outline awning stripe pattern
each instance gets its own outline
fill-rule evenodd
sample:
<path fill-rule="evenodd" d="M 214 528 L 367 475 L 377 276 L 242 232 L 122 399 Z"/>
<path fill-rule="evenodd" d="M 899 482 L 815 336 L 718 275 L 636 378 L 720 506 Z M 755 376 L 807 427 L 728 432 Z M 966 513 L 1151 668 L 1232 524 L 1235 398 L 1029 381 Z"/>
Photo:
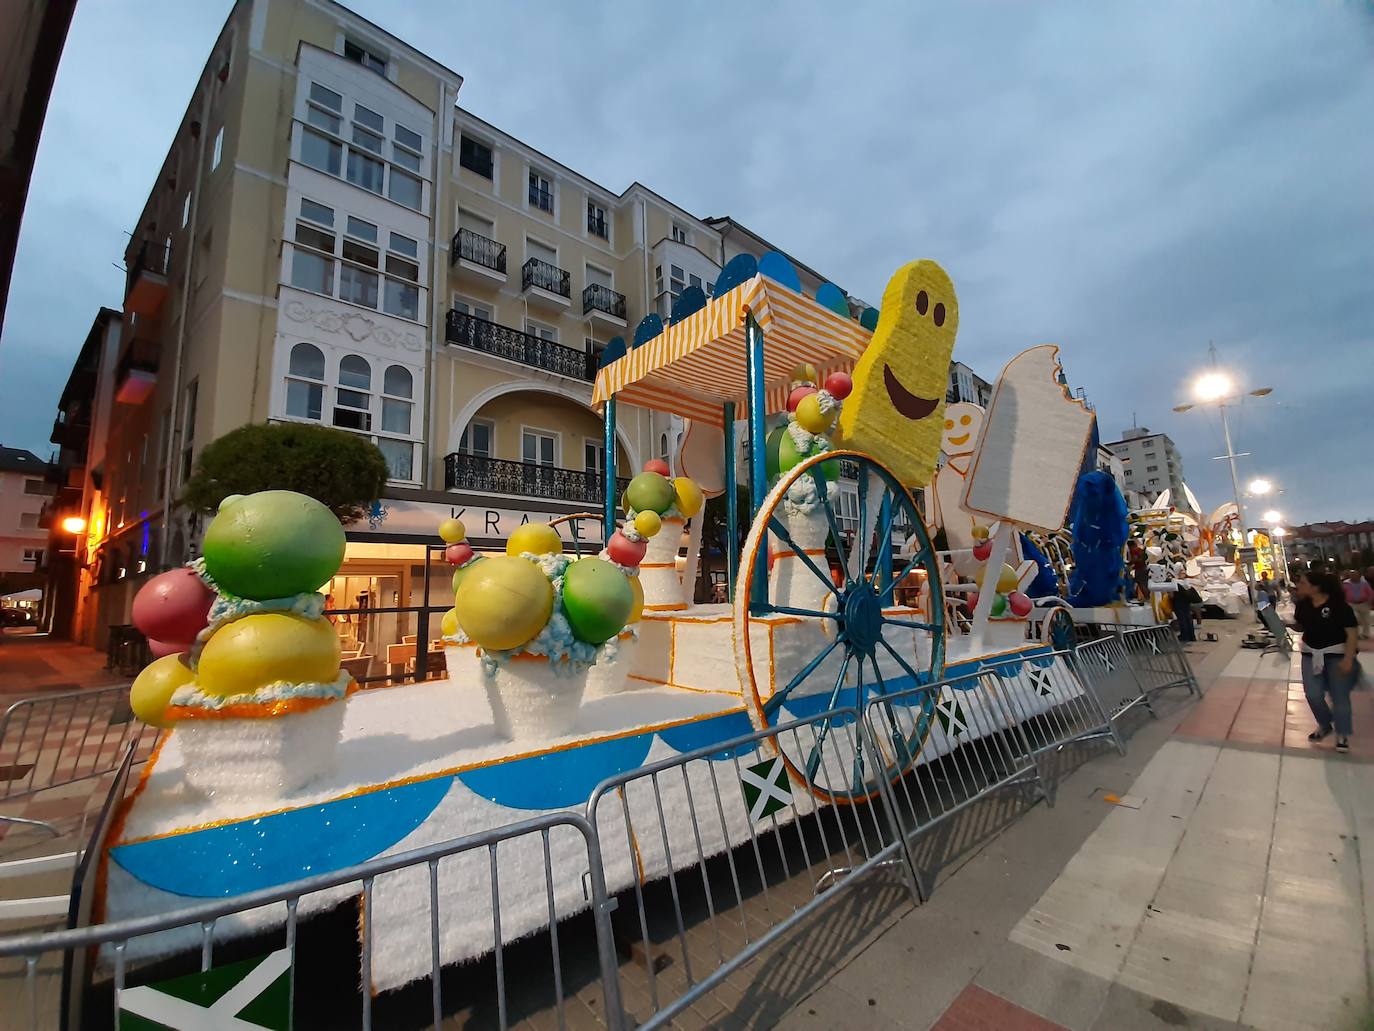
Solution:
<path fill-rule="evenodd" d="M 597 406 L 613 395 L 621 401 L 720 426 L 724 403 L 735 402 L 742 418 L 747 406 L 747 394 L 744 316 L 751 310 L 765 335 L 764 362 L 768 412 L 783 410 L 791 372 L 800 363 L 814 364 L 822 373 L 851 367 L 868 343 L 872 333 L 853 321 L 761 275 L 712 300 L 711 303 L 598 373 L 592 403 Z"/>

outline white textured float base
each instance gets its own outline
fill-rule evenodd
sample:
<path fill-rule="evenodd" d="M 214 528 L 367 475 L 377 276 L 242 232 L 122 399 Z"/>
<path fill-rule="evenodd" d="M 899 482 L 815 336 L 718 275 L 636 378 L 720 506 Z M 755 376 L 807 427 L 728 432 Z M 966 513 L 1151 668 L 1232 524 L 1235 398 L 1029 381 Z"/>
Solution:
<path fill-rule="evenodd" d="M 794 553 L 792 545 L 806 553 L 813 564 L 824 573 L 830 572 L 824 545 L 829 532 L 829 522 L 823 509 L 807 514 L 788 512 L 785 504 L 774 513 L 791 537 L 791 545 L 776 536 L 769 535 L 776 557 L 770 579 L 770 598 L 775 605 L 813 610 L 821 610 L 832 593 L 825 583 L 820 580 L 804 559 Z"/>
<path fill-rule="evenodd" d="M 584 697 L 588 699 L 610 696 L 635 687 L 637 683 L 627 678 L 634 665 L 639 648 L 638 635 L 626 634 L 619 639 L 614 657 L 601 659 L 588 669 L 586 676 L 586 689 Z"/>
<path fill-rule="evenodd" d="M 646 609 L 650 611 L 672 611 L 686 608 L 686 596 L 677 562 L 684 525 L 682 517 L 663 520 L 660 532 L 647 541 L 647 551 L 641 563 L 639 577 Z"/>
<path fill-rule="evenodd" d="M 484 672 L 482 677 L 497 732 L 513 741 L 541 741 L 570 733 L 577 724 L 578 712 L 587 683 L 587 670 L 560 674 L 552 663 L 542 659 L 515 659 L 499 664 L 493 674 Z"/>
<path fill-rule="evenodd" d="M 237 719 L 233 718 L 181 720 L 172 733 L 185 757 L 184 778 L 190 787 L 207 796 L 219 794 L 247 801 L 277 801 L 333 768 L 343 725 L 347 700 L 340 700 L 310 711 L 271 718 Z"/>

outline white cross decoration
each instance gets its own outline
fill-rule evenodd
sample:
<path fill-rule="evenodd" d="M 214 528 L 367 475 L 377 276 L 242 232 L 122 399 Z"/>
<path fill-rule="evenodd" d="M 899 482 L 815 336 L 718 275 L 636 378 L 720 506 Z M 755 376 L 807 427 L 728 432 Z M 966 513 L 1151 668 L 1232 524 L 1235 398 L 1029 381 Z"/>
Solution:
<path fill-rule="evenodd" d="M 761 763 L 743 769 L 740 774 L 746 802 L 749 806 L 749 815 L 751 822 L 755 822 L 791 804 L 793 800 L 783 758 L 779 755 L 769 763 Z"/>
<path fill-rule="evenodd" d="M 1053 694 L 1054 681 L 1048 670 L 1032 667 L 1030 674 L 1031 685 L 1043 696 Z"/>
<path fill-rule="evenodd" d="M 1153 637 L 1147 640 L 1152 654 L 1159 655 L 1161 651 L 1158 640 Z"/>

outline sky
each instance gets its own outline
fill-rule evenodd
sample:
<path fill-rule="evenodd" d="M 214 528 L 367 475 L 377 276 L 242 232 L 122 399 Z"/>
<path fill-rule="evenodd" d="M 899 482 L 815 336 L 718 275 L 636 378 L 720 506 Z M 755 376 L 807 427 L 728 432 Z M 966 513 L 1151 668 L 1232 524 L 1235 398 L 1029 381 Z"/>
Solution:
<path fill-rule="evenodd" d="M 811 2 L 554 4 L 356 0 L 349 6 L 463 75 L 462 106 L 618 193 L 636 179 L 700 217 L 729 214 L 858 296 L 876 303 L 892 270 L 912 258 L 935 258 L 953 277 L 961 307 L 955 355 L 989 380 L 1025 346 L 1056 342 L 1069 378 L 1096 406 L 1105 442 L 1136 422 L 1177 441 L 1190 487 L 1209 510 L 1232 495 L 1216 411 L 1175 412 L 1215 344 L 1219 363 L 1248 390 L 1272 385 L 1274 393 L 1234 409 L 1231 425 L 1242 483 L 1266 475 L 1284 491 L 1268 501 L 1290 522 L 1374 517 L 1374 5 L 1355 1 L 1283 5 L 1276 0 L 1091 4 Z M 45 454 L 57 398 L 98 306 L 121 307 L 123 248 L 230 4 L 222 0 L 166 4 L 81 0 L 59 70 L 30 190 L 0 349 L 0 442 Z"/>

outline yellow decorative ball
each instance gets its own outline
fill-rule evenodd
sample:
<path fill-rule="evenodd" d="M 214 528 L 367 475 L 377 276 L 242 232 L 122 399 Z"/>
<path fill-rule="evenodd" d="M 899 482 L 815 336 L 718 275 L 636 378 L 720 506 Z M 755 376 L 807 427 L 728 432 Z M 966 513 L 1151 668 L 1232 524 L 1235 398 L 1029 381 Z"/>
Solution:
<path fill-rule="evenodd" d="M 643 589 L 638 576 L 628 577 L 633 596 L 632 606 L 625 625 L 629 625 L 639 622 L 642 616 L 645 601 Z"/>
<path fill-rule="evenodd" d="M 692 518 L 700 511 L 704 503 L 704 495 L 699 485 L 692 479 L 688 477 L 679 477 L 674 480 L 677 506 L 685 518 Z"/>
<path fill-rule="evenodd" d="M 195 680 L 195 674 L 180 661 L 180 654 L 162 656 L 143 669 L 132 684 L 130 691 L 130 705 L 135 715 L 145 723 L 155 727 L 163 728 L 171 725 L 164 714 L 174 692 L 179 688 Z"/>
<path fill-rule="evenodd" d="M 262 612 L 249 615 L 225 625 L 211 635 L 202 652 L 197 669 L 199 686 L 207 694 L 226 696 L 249 692 L 278 681 L 293 683 L 323 683 L 335 681 L 339 673 L 340 643 L 333 625 L 324 619 L 307 619 L 298 615 L 280 612 Z"/>
<path fill-rule="evenodd" d="M 454 609 L 445 611 L 441 619 L 441 635 L 445 637 L 450 637 L 456 635 L 459 629 L 457 613 Z"/>
<path fill-rule="evenodd" d="M 439 537 L 447 543 L 459 543 L 465 541 L 466 533 L 464 524 L 458 518 L 449 518 L 441 523 L 438 528 Z"/>
<path fill-rule="evenodd" d="M 482 647 L 491 650 L 510 650 L 527 643 L 538 635 L 548 621 L 553 608 L 553 587 L 540 568 L 527 559 L 509 556 L 497 556 L 483 560 L 463 581 L 456 595 L 454 608 L 460 626 L 468 637 Z"/>
<path fill-rule="evenodd" d="M 1015 571 L 1009 564 L 1003 564 L 1001 573 L 997 582 L 997 592 L 1006 594 L 1016 590 L 1018 586 L 1019 580 Z"/>
<path fill-rule="evenodd" d="M 546 523 L 527 523 L 517 528 L 509 537 L 506 546 L 507 555 L 517 557 L 524 553 L 539 555 L 549 555 L 560 554 L 563 550 L 563 542 L 557 530 Z"/>
<path fill-rule="evenodd" d="M 986 540 L 989 536 L 989 530 L 986 526 L 978 525 L 972 526 L 971 534 L 974 539 L 979 541 Z"/>
<path fill-rule="evenodd" d="M 820 434 L 828 429 L 834 417 L 833 409 L 830 413 L 823 412 L 816 394 L 811 394 L 802 399 L 798 405 L 795 413 L 798 424 L 806 431 L 815 434 Z"/>
<path fill-rule="evenodd" d="M 640 511 L 635 517 L 633 525 L 636 531 L 645 538 L 652 538 L 660 531 L 662 524 L 659 514 L 651 510 Z"/>
<path fill-rule="evenodd" d="M 808 364 L 799 364 L 792 370 L 792 382 L 797 383 L 810 383 L 814 384 L 819 383 L 819 374 L 815 366 Z"/>

